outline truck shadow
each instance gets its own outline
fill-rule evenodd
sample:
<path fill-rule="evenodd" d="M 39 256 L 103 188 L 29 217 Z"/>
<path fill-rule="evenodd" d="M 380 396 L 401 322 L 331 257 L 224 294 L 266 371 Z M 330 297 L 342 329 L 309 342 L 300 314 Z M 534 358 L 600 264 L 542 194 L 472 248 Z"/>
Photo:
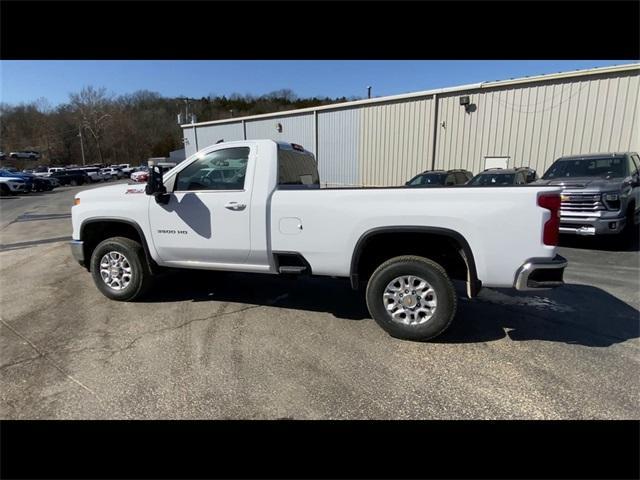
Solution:
<path fill-rule="evenodd" d="M 640 313 L 636 309 L 601 289 L 589 285 L 567 284 L 561 288 L 542 292 L 519 292 L 503 289 L 483 289 L 475 300 L 459 297 L 458 316 L 448 331 L 433 341 L 439 343 L 463 343 L 492 341 L 507 337 L 515 341 L 538 340 L 596 347 L 606 347 L 640 337 Z"/>
<path fill-rule="evenodd" d="M 461 285 L 456 285 L 458 292 L 458 315 L 446 333 L 430 342 L 437 343 L 470 343 L 494 341 L 507 337 L 515 341 L 539 340 L 596 347 L 605 347 L 640 337 L 640 313 L 636 309 L 598 288 L 586 285 L 568 284 L 561 288 L 540 293 L 518 292 L 506 289 L 483 289 L 477 299 L 468 300 Z M 186 301 L 202 302 L 210 301 L 260 305 L 304 311 L 325 312 L 346 320 L 370 320 L 363 293 L 351 290 L 348 280 L 313 277 L 286 278 L 268 275 L 197 271 L 172 272 L 144 301 L 151 302 Z"/>
<path fill-rule="evenodd" d="M 167 273 L 167 280 L 161 280 L 157 289 L 145 297 L 145 302 L 160 302 L 190 300 L 196 302 L 211 301 L 270 306 L 289 309 L 330 313 L 339 318 L 350 320 L 361 320 L 370 318 L 362 292 L 352 291 L 348 279 L 332 279 L 317 277 L 290 277 L 262 274 L 186 270 Z"/>

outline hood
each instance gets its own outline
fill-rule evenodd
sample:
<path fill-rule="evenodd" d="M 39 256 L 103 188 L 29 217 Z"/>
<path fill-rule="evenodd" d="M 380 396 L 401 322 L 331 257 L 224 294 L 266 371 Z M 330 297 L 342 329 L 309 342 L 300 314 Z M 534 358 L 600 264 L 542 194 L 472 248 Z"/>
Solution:
<path fill-rule="evenodd" d="M 145 195 L 145 191 L 146 183 L 134 183 L 130 184 L 119 184 L 108 186 L 104 186 L 90 189 L 79 192 L 76 196 L 76 198 L 86 199 L 97 198 L 102 198 L 100 199 L 109 198 L 120 199 L 130 195 Z"/>
<path fill-rule="evenodd" d="M 5 181 L 19 181 L 24 182 L 25 180 L 24 178 L 16 176 L 0 176 L 0 181 L 4 180 Z"/>
<path fill-rule="evenodd" d="M 621 189 L 624 180 L 621 178 L 616 178 L 608 179 L 600 177 L 571 177 L 567 178 L 547 179 L 541 179 L 531 183 L 535 185 L 557 186 L 569 189 L 580 189 L 599 190 L 603 191 L 608 190 L 616 190 Z"/>

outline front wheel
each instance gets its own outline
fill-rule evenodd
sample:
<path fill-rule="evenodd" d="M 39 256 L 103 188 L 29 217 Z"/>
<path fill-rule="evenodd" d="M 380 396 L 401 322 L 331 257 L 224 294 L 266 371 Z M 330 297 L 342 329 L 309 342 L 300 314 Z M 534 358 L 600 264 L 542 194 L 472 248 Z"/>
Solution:
<path fill-rule="evenodd" d="M 114 237 L 103 241 L 95 249 L 92 254 L 90 267 L 94 282 L 99 290 L 110 299 L 121 301 L 133 301 L 143 296 L 150 286 L 152 279 L 141 244 L 133 240 L 122 237 Z"/>
<path fill-rule="evenodd" d="M 453 285 L 447 274 L 441 265 L 426 258 L 417 256 L 399 256 L 386 261 L 377 268 L 369 279 L 366 292 L 366 300 L 369 311 L 375 321 L 393 337 L 409 340 L 422 341 L 434 338 L 446 330 L 455 316 L 457 299 Z"/>

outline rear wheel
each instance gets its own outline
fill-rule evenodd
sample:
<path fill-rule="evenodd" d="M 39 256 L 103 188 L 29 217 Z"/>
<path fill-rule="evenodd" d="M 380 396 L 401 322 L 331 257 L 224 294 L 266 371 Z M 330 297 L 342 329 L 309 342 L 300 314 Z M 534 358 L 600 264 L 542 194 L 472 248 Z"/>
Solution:
<path fill-rule="evenodd" d="M 108 298 L 121 301 L 132 301 L 141 297 L 150 287 L 152 279 L 141 244 L 133 240 L 122 237 L 115 237 L 102 241 L 95 249 L 91 257 L 91 273 L 97 288 Z"/>
<path fill-rule="evenodd" d="M 367 305 L 370 313 L 376 322 L 393 337 L 410 340 L 423 341 L 436 337 L 445 331 L 455 316 L 457 301 L 455 290 L 451 281 L 442 266 L 424 257 L 412 256 L 399 256 L 386 261 L 375 270 L 368 282 L 366 296 Z"/>

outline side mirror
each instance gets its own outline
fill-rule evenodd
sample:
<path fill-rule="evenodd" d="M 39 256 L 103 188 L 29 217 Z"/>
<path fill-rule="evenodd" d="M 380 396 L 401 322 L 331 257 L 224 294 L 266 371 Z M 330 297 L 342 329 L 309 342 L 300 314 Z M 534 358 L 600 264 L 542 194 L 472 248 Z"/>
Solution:
<path fill-rule="evenodd" d="M 153 195 L 157 203 L 162 204 L 167 204 L 169 200 L 170 196 L 166 191 L 166 188 L 163 183 L 161 168 L 154 166 L 150 168 L 146 187 L 145 188 L 145 193 L 148 195 Z"/>

